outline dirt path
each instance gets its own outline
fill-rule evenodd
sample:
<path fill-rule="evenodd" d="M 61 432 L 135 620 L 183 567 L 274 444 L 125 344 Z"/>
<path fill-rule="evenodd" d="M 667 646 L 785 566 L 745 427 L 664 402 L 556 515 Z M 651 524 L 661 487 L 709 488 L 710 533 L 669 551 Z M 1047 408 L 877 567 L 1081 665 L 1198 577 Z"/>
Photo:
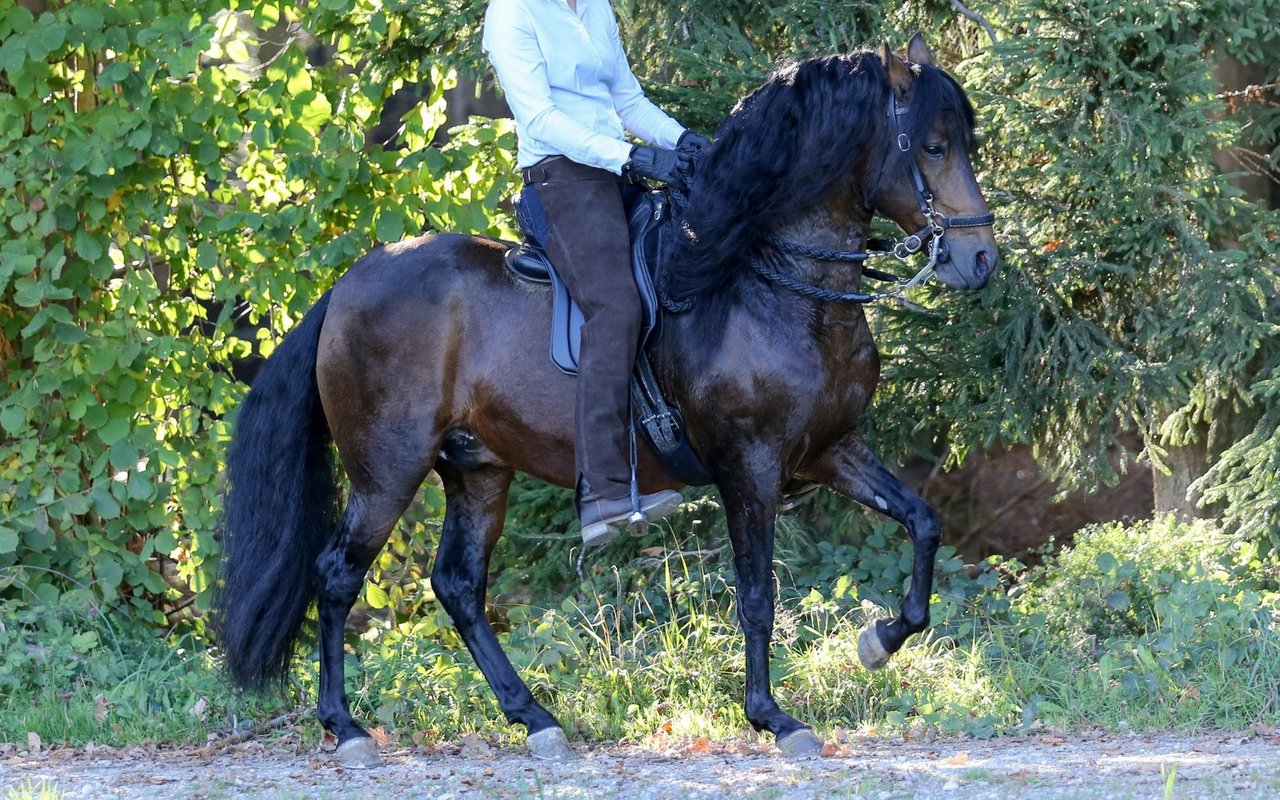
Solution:
<path fill-rule="evenodd" d="M 474 737 L 432 748 L 384 748 L 385 767 L 368 772 L 340 770 L 329 752 L 284 741 L 249 742 L 218 752 L 140 748 L 57 749 L 32 755 L 10 747 L 0 758 L 0 800 L 8 800 L 14 788 L 44 782 L 68 798 L 128 798 L 139 800 L 182 798 L 371 798 L 423 797 L 450 800 L 501 798 L 548 798 L 582 800 L 670 798 L 902 798 L 938 800 L 1035 797 L 1039 800 L 1110 798 L 1280 798 L 1280 738 L 1270 731 L 1267 735 L 1213 734 L 1188 737 L 1094 734 L 975 740 L 903 741 L 899 738 L 851 737 L 846 744 L 829 744 L 825 757 L 795 763 L 782 760 L 771 746 L 755 743 L 711 744 L 703 740 L 674 742 L 663 748 L 575 745 L 582 758 L 567 764 L 541 763 L 513 749 L 492 747 Z"/>

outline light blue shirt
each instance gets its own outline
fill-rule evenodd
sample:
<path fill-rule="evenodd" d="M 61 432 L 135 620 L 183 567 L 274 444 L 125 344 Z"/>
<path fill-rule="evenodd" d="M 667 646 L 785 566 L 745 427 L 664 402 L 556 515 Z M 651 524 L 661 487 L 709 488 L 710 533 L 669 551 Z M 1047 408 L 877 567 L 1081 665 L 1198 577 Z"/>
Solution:
<path fill-rule="evenodd" d="M 632 147 L 625 137 L 626 130 L 645 141 L 661 147 L 674 148 L 684 128 L 647 99 L 630 68 L 621 44 L 616 19 L 608 0 L 578 0 L 576 14 L 564 0 L 491 0 L 487 9 L 482 40 L 516 122 L 518 147 L 517 166 L 528 167 L 548 156 L 563 155 L 576 162 L 606 169 L 619 175 Z"/>

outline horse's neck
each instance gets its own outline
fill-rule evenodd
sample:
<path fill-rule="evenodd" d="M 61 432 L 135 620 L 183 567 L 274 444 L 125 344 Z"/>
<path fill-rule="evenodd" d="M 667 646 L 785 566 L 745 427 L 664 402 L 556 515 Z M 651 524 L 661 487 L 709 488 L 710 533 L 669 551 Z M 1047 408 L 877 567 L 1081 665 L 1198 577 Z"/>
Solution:
<path fill-rule="evenodd" d="M 818 211 L 804 217 L 796 219 L 779 228 L 776 234 L 778 238 L 822 249 L 845 251 L 863 251 L 865 247 L 869 222 L 854 221 L 837 222 L 824 212 Z M 859 291 L 862 275 L 862 265 L 858 263 L 821 261 L 793 256 L 786 263 L 786 275 L 807 284 L 839 292 Z"/>
<path fill-rule="evenodd" d="M 701 356 L 707 356 L 723 346 L 718 337 L 726 331 L 767 330 L 769 339 L 778 344 L 792 339 L 792 346 L 808 350 L 815 344 L 825 352 L 824 361 L 840 362 L 850 353 L 865 351 L 871 337 L 861 305 L 815 301 L 760 277 L 752 269 L 740 269 L 730 281 L 716 291 L 716 296 L 695 304 L 692 311 L 665 325 L 660 348 L 696 366 Z M 825 249 L 863 251 L 869 223 L 836 225 L 826 216 L 816 214 L 790 222 L 776 229 L 777 237 Z M 787 276 L 817 287 L 843 292 L 859 291 L 862 268 L 858 263 L 820 261 L 790 256 L 780 267 Z"/>

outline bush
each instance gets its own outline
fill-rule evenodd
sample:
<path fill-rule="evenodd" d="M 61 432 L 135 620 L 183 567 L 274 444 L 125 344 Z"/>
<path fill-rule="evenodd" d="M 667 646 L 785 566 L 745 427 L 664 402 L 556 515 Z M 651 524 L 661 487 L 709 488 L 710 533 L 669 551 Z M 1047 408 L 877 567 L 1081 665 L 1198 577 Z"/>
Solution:
<path fill-rule="evenodd" d="M 1003 622 L 993 650 L 1017 672 L 1027 703 L 1063 723 L 1147 726 L 1238 726 L 1250 720 L 1275 719 L 1280 709 L 1280 595 L 1276 591 L 1277 564 L 1258 561 L 1255 545 L 1223 533 L 1207 522 L 1179 523 L 1167 518 L 1125 526 L 1114 524 L 1092 527 L 1077 534 L 1075 545 L 1027 576 Z M 1041 670 L 1026 670 L 1030 664 L 1040 664 Z"/>

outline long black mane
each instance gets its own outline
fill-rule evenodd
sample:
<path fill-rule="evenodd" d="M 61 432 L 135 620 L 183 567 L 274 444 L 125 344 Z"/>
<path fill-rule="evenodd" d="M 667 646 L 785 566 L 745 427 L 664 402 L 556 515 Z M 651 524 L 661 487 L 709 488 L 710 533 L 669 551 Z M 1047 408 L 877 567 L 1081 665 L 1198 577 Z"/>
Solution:
<path fill-rule="evenodd" d="M 714 290 L 743 268 L 762 237 L 768 235 L 780 221 L 809 212 L 854 179 L 860 181 L 866 197 L 884 170 L 899 168 L 902 157 L 914 157 L 914 147 L 942 108 L 956 109 L 956 130 L 966 148 L 972 136 L 973 109 L 960 86 L 940 68 L 919 65 L 903 126 L 913 145 L 907 154 L 887 145 L 889 76 L 878 54 L 867 49 L 850 54 L 820 57 L 780 66 L 766 83 L 741 100 L 718 129 L 715 143 L 704 155 L 681 219 L 684 235 L 674 237 L 667 262 L 666 289 L 671 299 L 682 300 Z M 865 174 L 853 175 L 862 160 Z"/>

